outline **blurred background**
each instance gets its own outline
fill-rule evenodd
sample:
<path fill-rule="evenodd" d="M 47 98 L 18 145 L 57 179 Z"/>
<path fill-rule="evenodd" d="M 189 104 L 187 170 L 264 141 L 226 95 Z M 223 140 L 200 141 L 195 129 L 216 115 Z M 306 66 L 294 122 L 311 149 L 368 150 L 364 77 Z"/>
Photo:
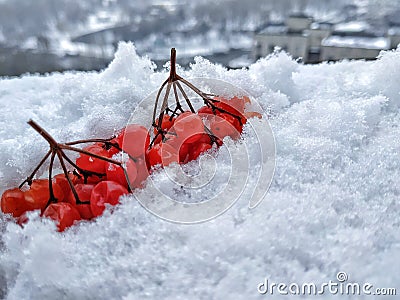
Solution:
<path fill-rule="evenodd" d="M 400 41 L 400 0 L 200 0 L 195 1 L 183 0 L 34 0 L 0 0 L 0 76 L 15 76 L 28 72 L 44 72 L 74 70 L 101 70 L 111 61 L 119 41 L 133 41 L 139 54 L 149 56 L 160 68 L 168 58 L 171 46 L 178 49 L 178 63 L 186 67 L 198 54 L 230 68 L 245 67 L 259 58 L 267 55 L 279 47 L 305 63 L 313 63 L 353 58 L 374 59 L 380 51 L 395 48 Z"/>

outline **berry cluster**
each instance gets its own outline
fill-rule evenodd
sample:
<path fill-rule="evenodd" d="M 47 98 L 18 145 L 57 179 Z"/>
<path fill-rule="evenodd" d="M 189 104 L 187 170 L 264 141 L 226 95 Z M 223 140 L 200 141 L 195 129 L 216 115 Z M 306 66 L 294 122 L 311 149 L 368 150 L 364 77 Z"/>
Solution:
<path fill-rule="evenodd" d="M 130 193 L 141 186 L 156 166 L 167 166 L 172 163 L 184 164 L 197 158 L 209 149 L 221 146 L 225 137 L 239 138 L 244 125 L 250 117 L 262 117 L 259 113 L 246 111 L 245 106 L 251 101 L 247 96 L 228 98 L 204 93 L 175 73 L 175 49 L 171 50 L 171 69 L 169 78 L 163 83 L 156 97 L 153 118 L 152 131 L 138 124 L 130 124 L 120 130 L 116 136 L 108 139 L 97 139 L 83 140 L 66 143 L 58 143 L 41 127 L 32 120 L 28 122 L 50 145 L 50 149 L 27 179 L 17 188 L 6 190 L 1 197 L 1 211 L 10 214 L 22 225 L 27 221 L 26 212 L 39 209 L 42 215 L 55 221 L 60 232 L 80 220 L 90 220 L 102 214 L 107 205 L 118 205 L 120 196 Z M 182 86 L 186 86 L 203 99 L 204 106 L 195 110 Z M 48 179 L 33 179 L 36 173 L 50 157 Z M 55 157 L 59 160 L 63 173 L 52 176 Z M 168 101 L 171 88 L 175 96 L 175 102 L 172 109 Z M 67 155 L 68 151 L 79 152 L 79 157 L 74 161 Z M 158 104 L 164 88 L 166 89 L 160 111 Z M 89 144 L 85 147 L 79 149 L 78 144 Z M 178 90 L 187 108 L 181 103 Z M 73 170 L 67 170 L 66 163 L 71 166 Z M 26 182 L 29 186 L 28 190 L 23 188 Z"/>

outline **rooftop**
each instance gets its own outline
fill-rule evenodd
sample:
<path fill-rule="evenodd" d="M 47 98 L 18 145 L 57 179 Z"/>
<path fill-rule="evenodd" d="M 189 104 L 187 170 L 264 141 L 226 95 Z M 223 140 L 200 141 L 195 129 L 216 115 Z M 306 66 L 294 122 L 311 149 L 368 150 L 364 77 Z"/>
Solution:
<path fill-rule="evenodd" d="M 259 34 L 280 34 L 287 33 L 288 29 L 286 25 L 283 23 L 268 23 L 268 24 L 257 32 Z"/>
<path fill-rule="evenodd" d="M 302 12 L 296 12 L 291 14 L 290 13 L 289 18 L 299 18 L 308 19 L 312 19 L 312 17 Z"/>
<path fill-rule="evenodd" d="M 310 29 L 311 29 L 318 30 L 316 29 L 328 30 L 332 29 L 334 24 L 329 22 L 314 22 L 310 25 Z"/>
<path fill-rule="evenodd" d="M 388 34 L 391 35 L 400 35 L 400 26 L 395 26 L 397 27 L 392 27 L 388 30 Z"/>
<path fill-rule="evenodd" d="M 373 37 L 351 36 L 341 36 L 333 35 L 324 39 L 321 44 L 322 46 L 339 47 L 359 48 L 368 49 L 377 49 L 386 50 L 390 48 L 390 39 L 385 37 Z"/>
<path fill-rule="evenodd" d="M 334 27 L 334 31 L 343 32 L 359 33 L 360 32 L 368 31 L 370 30 L 370 26 L 368 23 L 361 21 L 352 21 L 352 22 L 336 24 Z"/>

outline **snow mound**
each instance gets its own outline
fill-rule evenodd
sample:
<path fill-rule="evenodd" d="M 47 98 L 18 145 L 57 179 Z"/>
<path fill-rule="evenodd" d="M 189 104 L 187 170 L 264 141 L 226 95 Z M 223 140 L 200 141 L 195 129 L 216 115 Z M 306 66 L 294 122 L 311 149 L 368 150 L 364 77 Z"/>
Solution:
<path fill-rule="evenodd" d="M 275 176 L 269 192 L 262 203 L 255 210 L 249 210 L 247 201 L 239 201 L 223 215 L 209 222 L 193 225 L 182 225 L 165 222 L 150 214 L 131 198 L 125 197 L 121 205 L 91 223 L 83 223 L 62 234 L 55 232 L 54 225 L 33 213 L 31 222 L 23 229 L 2 219 L 2 246 L 0 262 L 0 282 L 3 296 L 9 299 L 163 299 L 258 299 L 257 285 L 266 277 L 275 282 L 324 282 L 335 280 L 337 272 L 346 271 L 351 282 L 370 282 L 376 287 L 400 287 L 400 229 L 400 154 L 400 49 L 383 53 L 376 61 L 346 61 L 333 64 L 300 65 L 284 53 L 276 53 L 255 63 L 247 70 L 229 70 L 197 57 L 191 69 L 178 72 L 186 77 L 212 77 L 229 82 L 249 92 L 271 116 L 270 122 L 275 134 L 277 151 Z M 138 102 L 156 89 L 167 76 L 166 71 L 156 73 L 150 60 L 137 55 L 131 43 L 121 43 L 113 63 L 103 72 L 52 74 L 44 76 L 30 75 L 18 78 L 0 80 L 0 150 L 2 163 L 0 167 L 1 191 L 18 184 L 45 152 L 47 146 L 25 122 L 31 117 L 61 141 L 86 137 L 108 136 L 126 123 Z M 221 164 L 226 158 L 222 153 L 216 159 Z M 163 184 L 163 175 L 152 179 Z"/>

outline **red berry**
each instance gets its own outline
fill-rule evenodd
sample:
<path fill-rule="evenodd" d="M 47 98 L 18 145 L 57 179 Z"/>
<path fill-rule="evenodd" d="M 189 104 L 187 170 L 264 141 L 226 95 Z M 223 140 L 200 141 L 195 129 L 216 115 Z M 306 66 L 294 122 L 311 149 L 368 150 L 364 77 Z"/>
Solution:
<path fill-rule="evenodd" d="M 188 143 L 191 143 L 196 141 L 200 138 L 199 135 L 204 133 L 204 125 L 200 116 L 190 112 L 184 112 L 178 116 L 175 122 L 173 127 L 179 139 Z"/>
<path fill-rule="evenodd" d="M 213 111 L 211 107 L 205 106 L 204 106 L 200 108 L 197 113 L 203 119 L 210 120 L 217 112 L 218 111 Z"/>
<path fill-rule="evenodd" d="M 80 215 L 77 209 L 73 207 L 70 203 L 62 202 L 58 203 L 53 203 L 49 205 L 46 209 L 43 214 L 44 217 L 47 217 L 55 221 L 57 225 L 59 231 L 61 232 L 65 230 L 65 228 L 69 227 L 73 225 L 75 221 L 77 221 L 81 219 Z"/>
<path fill-rule="evenodd" d="M 21 227 L 29 221 L 29 218 L 27 216 L 27 212 L 24 212 L 23 214 L 18 217 L 16 221 L 18 225 L 22 226 Z"/>
<path fill-rule="evenodd" d="M 27 211 L 35 209 L 30 205 L 30 203 L 25 201 L 25 197 L 24 192 L 17 188 L 13 188 L 15 189 L 10 189 L 5 191 L 2 195 L 1 200 L 1 210 L 3 213 L 7 213 L 12 214 L 13 217 L 19 217 L 24 213 Z"/>
<path fill-rule="evenodd" d="M 174 125 L 175 119 L 175 118 L 168 115 L 169 114 L 164 114 L 161 123 L 161 129 L 165 131 L 167 131 Z M 154 134 L 157 134 L 157 129 L 155 126 L 154 130 Z M 155 123 L 156 123 L 156 127 L 158 124 L 158 118 Z"/>
<path fill-rule="evenodd" d="M 153 143 L 153 145 L 160 144 L 158 143 L 162 142 L 163 138 L 161 134 L 158 134 Z"/>
<path fill-rule="evenodd" d="M 190 144 L 186 143 L 184 143 L 180 146 L 179 151 L 179 162 L 182 163 L 187 163 L 190 159 Z"/>
<path fill-rule="evenodd" d="M 207 143 L 211 145 L 211 139 L 209 135 L 210 134 L 205 133 L 201 135 L 197 142 L 198 143 Z"/>
<path fill-rule="evenodd" d="M 214 105 L 219 108 L 220 108 L 225 111 L 221 111 L 217 110 L 217 114 L 224 114 L 225 112 L 229 112 L 233 118 L 233 116 L 232 115 L 240 117 L 241 123 L 244 124 L 246 123 L 246 119 L 244 115 L 242 114 L 244 113 L 245 99 L 243 98 L 234 97 L 228 100 L 225 98 L 219 97 L 214 99 L 221 101 L 219 102 L 215 102 Z"/>
<path fill-rule="evenodd" d="M 135 180 L 131 183 L 131 187 L 133 188 L 137 188 L 142 187 L 144 182 L 147 178 L 149 176 L 149 172 L 150 166 L 147 165 L 144 157 L 138 157 L 140 158 L 136 158 L 136 162 L 135 163 L 137 171 L 137 176 Z"/>
<path fill-rule="evenodd" d="M 234 116 L 227 114 L 223 113 L 218 116 L 221 117 L 225 119 L 227 121 L 232 125 L 234 126 L 236 130 L 240 133 L 242 132 L 242 126 L 237 118 L 233 117 Z"/>
<path fill-rule="evenodd" d="M 162 143 L 156 143 L 151 149 L 147 150 L 146 155 L 146 161 L 150 168 L 156 165 L 160 165 L 162 164 L 161 153 L 161 147 Z"/>
<path fill-rule="evenodd" d="M 125 133 L 125 128 L 123 128 L 119 130 L 118 131 L 115 138 L 111 141 L 112 143 L 116 143 L 120 149 L 122 149 L 124 133 Z"/>
<path fill-rule="evenodd" d="M 259 118 L 260 119 L 262 118 L 262 114 L 258 112 L 250 111 L 252 112 L 246 112 L 245 111 L 244 116 L 248 119 L 255 117 Z"/>
<path fill-rule="evenodd" d="M 43 210 L 47 204 L 50 198 L 49 183 L 48 179 L 37 179 L 32 182 L 29 190 L 24 192 L 25 196 L 25 201 L 29 203 L 29 206 L 33 209 L 38 209 Z M 52 184 L 54 197 L 59 201 L 62 201 L 64 198 L 64 194 L 61 188 L 58 184 L 53 182 Z"/>
<path fill-rule="evenodd" d="M 114 181 L 122 185 L 127 188 L 128 188 L 128 184 L 126 178 L 125 173 L 122 167 L 118 165 L 108 162 L 106 164 L 106 170 L 107 180 L 112 181 Z M 125 168 L 129 179 L 130 184 L 131 183 L 135 181 L 137 176 L 137 168 L 135 162 L 131 159 L 129 159 L 126 164 Z"/>
<path fill-rule="evenodd" d="M 212 148 L 212 147 L 210 144 L 206 143 L 197 143 L 193 145 L 190 152 L 189 160 L 194 160 L 198 158 L 201 154 Z"/>
<path fill-rule="evenodd" d="M 82 169 L 88 171 L 103 174 L 105 173 L 105 165 L 106 161 L 102 160 L 103 159 L 96 158 L 86 154 L 80 154 L 76 161 L 77 166 Z M 103 157 L 109 157 L 110 154 L 103 147 L 98 144 L 94 144 L 86 147 L 83 150 L 87 151 L 91 153 L 96 154 Z"/>
<path fill-rule="evenodd" d="M 234 139 L 236 139 L 240 136 L 240 132 L 229 122 L 223 117 L 217 116 L 216 116 L 211 120 L 210 127 L 210 128 L 212 132 L 217 138 L 222 140 L 224 137 L 229 136 Z"/>
<path fill-rule="evenodd" d="M 78 211 L 82 219 L 89 219 L 93 218 L 93 213 L 92 213 L 90 208 L 90 204 L 77 204 L 76 201 L 75 197 L 71 189 L 66 200 L 66 202 L 67 202 L 73 205 Z M 94 187 L 94 184 L 77 184 L 74 186 L 79 198 L 79 200 L 83 202 L 90 201 L 91 197 L 91 194 Z"/>
<path fill-rule="evenodd" d="M 212 108 L 211 108 L 207 106 L 204 106 L 202 107 L 197 111 L 198 115 L 202 116 L 207 117 L 207 115 L 212 115 L 214 114 Z"/>
<path fill-rule="evenodd" d="M 111 157 L 116 154 L 120 152 L 120 150 L 116 148 L 111 146 L 108 150 L 107 148 L 108 156 L 109 157 Z"/>
<path fill-rule="evenodd" d="M 167 134 L 164 143 L 168 144 L 175 148 L 175 149 L 179 149 L 180 145 L 184 142 L 175 135 L 169 134 Z"/>
<path fill-rule="evenodd" d="M 119 146 L 117 137 L 116 137 L 109 141 L 109 144 L 102 142 L 98 142 L 93 145 L 95 145 L 100 147 L 107 151 L 107 153 L 106 157 L 112 157 L 112 156 L 120 151 L 118 148 L 120 148 Z M 115 147 L 110 144 L 114 144 L 119 147 L 117 148 Z"/>
<path fill-rule="evenodd" d="M 178 162 L 179 164 L 179 156 L 177 148 L 173 147 L 171 144 L 165 143 L 159 143 L 149 150 L 147 152 L 147 161 L 150 167 L 157 165 L 167 166 L 172 163 L 174 162 Z"/>
<path fill-rule="evenodd" d="M 144 155 L 149 146 L 150 142 L 150 136 L 148 131 L 145 127 L 135 124 L 129 124 L 123 131 L 120 137 L 120 141 L 122 144 L 122 149 L 129 154 L 134 157 L 139 157 Z"/>
<path fill-rule="evenodd" d="M 224 109 L 236 114 L 237 113 L 244 113 L 244 108 L 246 103 L 250 101 L 248 97 L 246 96 L 245 95 L 242 99 L 236 96 L 235 97 L 228 99 L 227 99 L 223 97 L 215 97 L 214 99 L 220 101 L 213 103 L 217 106 L 221 105 L 221 108 L 225 108 Z"/>
<path fill-rule="evenodd" d="M 179 159 L 180 163 L 186 163 L 194 159 L 192 153 L 192 152 L 200 146 L 198 145 L 207 144 L 211 147 L 211 139 L 209 135 L 205 133 L 201 134 L 196 135 L 197 140 L 193 142 L 189 142 L 185 141 L 180 145 L 179 150 Z M 189 141 L 194 139 L 188 139 Z M 198 154 L 196 157 L 197 158 Z"/>
<path fill-rule="evenodd" d="M 64 201 L 66 201 L 66 199 L 68 196 L 71 190 L 68 180 L 64 173 L 60 173 L 62 174 L 58 174 L 53 177 L 53 182 L 59 185 L 62 191 L 63 191 L 64 197 L 63 199 L 58 199 L 59 202 Z M 78 179 L 74 174 L 70 173 L 68 175 L 72 183 L 74 184 L 78 183 L 79 180 Z"/>
<path fill-rule="evenodd" d="M 163 143 L 161 149 L 162 166 L 167 166 L 172 163 L 175 162 L 179 163 L 179 157 L 178 150 L 172 146 L 166 143 Z"/>
<path fill-rule="evenodd" d="M 119 197 L 123 195 L 128 193 L 127 189 L 121 185 L 115 182 L 111 181 L 102 181 L 96 185 L 92 191 L 90 203 L 91 210 L 94 216 L 98 216 L 102 214 L 105 209 L 105 205 L 108 204 L 115 205 L 119 203 Z"/>

